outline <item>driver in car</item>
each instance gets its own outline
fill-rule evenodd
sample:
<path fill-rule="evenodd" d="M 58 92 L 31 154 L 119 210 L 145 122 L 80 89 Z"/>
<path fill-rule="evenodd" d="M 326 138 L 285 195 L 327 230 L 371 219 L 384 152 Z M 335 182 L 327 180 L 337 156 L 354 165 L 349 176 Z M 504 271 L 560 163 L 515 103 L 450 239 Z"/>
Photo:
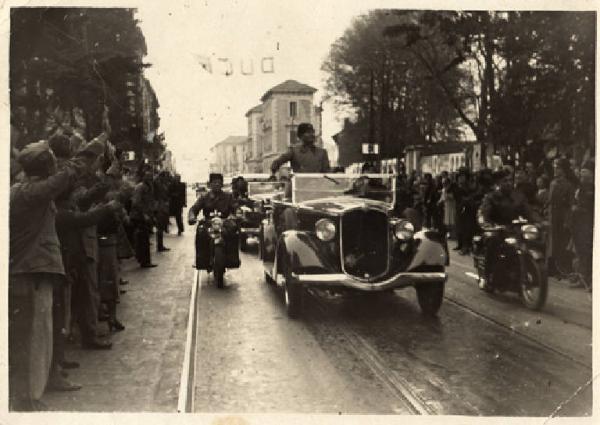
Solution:
<path fill-rule="evenodd" d="M 199 197 L 189 211 L 188 216 L 188 223 L 190 226 L 196 223 L 197 217 L 201 210 L 205 219 L 209 218 L 211 213 L 215 211 L 219 212 L 224 221 L 223 224 L 223 235 L 225 242 L 227 256 L 237 253 L 237 227 L 235 221 L 227 218 L 235 213 L 237 205 L 231 193 L 225 192 L 222 190 L 224 179 L 222 174 L 218 173 L 211 173 L 209 176 L 209 192 Z M 196 235 L 196 268 L 207 269 L 209 262 L 208 246 L 209 248 L 210 237 L 208 233 L 203 227 L 199 226 Z M 235 247 L 235 251 L 231 248 Z"/>

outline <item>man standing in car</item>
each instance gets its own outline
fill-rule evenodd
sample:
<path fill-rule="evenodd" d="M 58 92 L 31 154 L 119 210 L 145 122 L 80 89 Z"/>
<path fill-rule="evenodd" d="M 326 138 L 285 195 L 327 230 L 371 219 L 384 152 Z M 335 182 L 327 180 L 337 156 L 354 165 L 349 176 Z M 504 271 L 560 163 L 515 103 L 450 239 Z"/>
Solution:
<path fill-rule="evenodd" d="M 292 169 L 295 173 L 324 173 L 329 172 L 330 167 L 329 162 L 328 155 L 326 150 L 315 145 L 315 132 L 311 123 L 302 123 L 298 125 L 297 136 L 303 143 L 299 146 L 290 146 L 289 150 L 273 161 L 271 168 L 273 176 L 283 164 L 290 161 Z"/>

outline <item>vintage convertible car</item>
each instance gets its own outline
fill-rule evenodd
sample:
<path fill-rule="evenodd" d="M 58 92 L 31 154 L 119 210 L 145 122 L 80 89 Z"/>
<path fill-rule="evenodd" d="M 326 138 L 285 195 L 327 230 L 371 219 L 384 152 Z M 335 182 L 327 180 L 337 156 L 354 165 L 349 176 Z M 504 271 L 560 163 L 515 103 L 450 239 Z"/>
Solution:
<path fill-rule="evenodd" d="M 441 306 L 447 277 L 445 270 L 447 255 L 441 235 L 426 228 L 415 232 L 414 225 L 407 219 L 394 215 L 395 177 L 387 175 L 298 174 L 291 178 L 291 199 L 274 201 L 261 225 L 260 252 L 267 281 L 282 287 L 287 311 L 291 318 L 301 314 L 306 288 L 311 287 L 339 291 L 388 291 L 409 286 L 416 288 L 419 305 L 424 314 L 435 315 Z"/>
<path fill-rule="evenodd" d="M 269 203 L 273 200 L 283 199 L 285 183 L 270 180 L 270 174 L 244 174 L 240 176 L 247 182 L 247 193 L 242 197 L 237 200 L 240 202 L 239 215 L 240 239 L 240 248 L 245 251 L 247 247 L 247 242 L 249 238 L 258 238 L 261 222 L 265 215 L 264 205 Z"/>

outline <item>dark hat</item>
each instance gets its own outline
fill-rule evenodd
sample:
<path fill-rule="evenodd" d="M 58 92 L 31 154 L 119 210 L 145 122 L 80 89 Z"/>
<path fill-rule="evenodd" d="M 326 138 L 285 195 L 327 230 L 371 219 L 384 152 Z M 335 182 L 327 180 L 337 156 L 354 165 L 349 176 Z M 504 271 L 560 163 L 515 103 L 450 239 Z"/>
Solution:
<path fill-rule="evenodd" d="M 22 149 L 19 153 L 17 157 L 18 162 L 24 167 L 34 162 L 36 158 L 45 152 L 50 152 L 50 147 L 48 142 L 44 140 L 29 144 Z"/>
<path fill-rule="evenodd" d="M 70 139 L 66 136 L 61 134 L 57 134 L 52 136 L 49 140 L 49 145 L 50 147 L 57 157 L 62 158 L 71 158 L 71 144 Z"/>
<path fill-rule="evenodd" d="M 220 173 L 210 173 L 209 176 L 209 183 L 214 181 L 219 180 L 222 182 L 224 181 L 223 175 Z"/>
<path fill-rule="evenodd" d="M 310 123 L 300 123 L 297 129 L 297 136 L 300 137 L 305 133 L 310 131 L 314 131 L 314 128 L 312 124 Z"/>
<path fill-rule="evenodd" d="M 16 159 L 23 169 L 25 173 L 30 176 L 42 176 L 46 175 L 50 169 L 51 165 L 55 160 L 54 154 L 50 148 L 48 142 L 44 140 L 27 145 L 18 155 Z"/>

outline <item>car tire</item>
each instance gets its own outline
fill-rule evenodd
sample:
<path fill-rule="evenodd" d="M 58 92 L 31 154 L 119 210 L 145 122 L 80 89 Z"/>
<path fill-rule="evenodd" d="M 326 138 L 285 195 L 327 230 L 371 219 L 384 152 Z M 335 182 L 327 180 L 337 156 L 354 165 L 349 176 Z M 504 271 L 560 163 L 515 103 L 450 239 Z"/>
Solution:
<path fill-rule="evenodd" d="M 416 287 L 417 297 L 419 305 L 423 314 L 431 317 L 436 316 L 442 304 L 444 294 L 445 282 L 437 282 L 433 283 L 423 284 Z"/>
<path fill-rule="evenodd" d="M 305 294 L 304 288 L 293 278 L 289 261 L 286 256 L 283 257 L 287 259 L 283 263 L 283 267 L 282 274 L 284 277 L 283 292 L 283 296 L 287 314 L 289 318 L 295 319 L 300 317 L 303 311 Z"/>

